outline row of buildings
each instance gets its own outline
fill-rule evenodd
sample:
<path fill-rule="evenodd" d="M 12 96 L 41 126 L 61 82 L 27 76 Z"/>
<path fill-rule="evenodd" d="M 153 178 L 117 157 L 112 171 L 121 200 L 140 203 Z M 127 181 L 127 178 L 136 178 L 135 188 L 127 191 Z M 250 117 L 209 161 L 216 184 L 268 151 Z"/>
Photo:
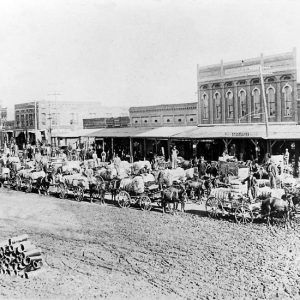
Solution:
<path fill-rule="evenodd" d="M 259 55 L 259 57 L 232 62 L 223 62 L 213 65 L 197 68 L 197 84 L 198 98 L 195 102 L 137 107 L 126 109 L 106 109 L 112 115 L 105 117 L 106 108 L 96 103 L 85 102 L 81 103 L 40 101 L 15 105 L 15 126 L 13 133 L 16 137 L 25 132 L 34 133 L 38 131 L 45 140 L 48 135 L 59 137 L 60 132 L 73 131 L 84 128 L 91 130 L 95 129 L 94 133 L 88 133 L 89 137 L 94 138 L 107 150 L 113 150 L 117 143 L 121 144 L 131 158 L 136 154 L 136 157 L 147 157 L 153 153 L 162 154 L 168 156 L 172 145 L 177 144 L 181 155 L 187 158 L 193 155 L 202 155 L 209 159 L 215 160 L 225 150 L 241 159 L 262 158 L 266 152 L 281 154 L 287 147 L 292 154 L 293 160 L 298 164 L 300 132 L 299 118 L 300 108 L 298 97 L 299 86 L 297 80 L 296 48 L 293 51 L 270 56 Z M 63 137 L 68 137 L 73 135 L 69 133 Z"/>

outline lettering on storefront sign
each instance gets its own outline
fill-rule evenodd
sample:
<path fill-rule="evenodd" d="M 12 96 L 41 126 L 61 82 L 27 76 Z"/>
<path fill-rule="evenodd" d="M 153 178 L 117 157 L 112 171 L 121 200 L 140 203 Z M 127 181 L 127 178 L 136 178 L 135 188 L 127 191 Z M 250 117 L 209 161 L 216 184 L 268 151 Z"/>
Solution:
<path fill-rule="evenodd" d="M 251 135 L 250 132 L 227 132 L 226 131 L 225 136 L 234 137 L 243 137 L 258 136 L 258 133 L 256 132 L 251 132 Z"/>
<path fill-rule="evenodd" d="M 259 72 L 259 69 L 260 65 L 251 65 L 253 66 L 238 67 L 229 69 L 225 69 L 224 72 L 225 75 L 228 75 L 240 73 L 257 72 Z"/>

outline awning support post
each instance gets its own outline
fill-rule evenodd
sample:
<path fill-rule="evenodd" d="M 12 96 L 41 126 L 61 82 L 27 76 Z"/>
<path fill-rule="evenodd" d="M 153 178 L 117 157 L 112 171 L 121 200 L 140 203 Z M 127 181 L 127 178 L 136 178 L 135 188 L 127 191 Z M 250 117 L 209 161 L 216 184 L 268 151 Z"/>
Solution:
<path fill-rule="evenodd" d="M 143 155 L 144 153 L 143 157 L 144 155 L 144 160 L 146 160 L 146 138 L 144 138 L 143 141 L 143 151 L 144 152 Z"/>
<path fill-rule="evenodd" d="M 111 155 L 113 158 L 114 148 L 114 139 L 115 138 L 111 137 Z"/>
<path fill-rule="evenodd" d="M 171 150 L 171 141 L 169 138 L 167 141 L 167 146 L 168 150 L 167 148 L 167 154 L 165 154 L 166 160 L 168 157 L 168 160 L 171 160 L 171 154 L 170 156 Z"/>
<path fill-rule="evenodd" d="M 299 177 L 299 164 L 300 148 L 300 141 L 295 141 L 295 155 L 294 172 L 294 177 Z"/>
<path fill-rule="evenodd" d="M 130 163 L 133 163 L 133 144 L 131 136 L 129 139 L 130 143 Z"/>
<path fill-rule="evenodd" d="M 222 141 L 223 141 L 225 145 L 225 149 L 227 152 L 228 154 L 228 147 L 232 140 L 233 139 L 227 140 L 229 139 L 222 139 Z"/>

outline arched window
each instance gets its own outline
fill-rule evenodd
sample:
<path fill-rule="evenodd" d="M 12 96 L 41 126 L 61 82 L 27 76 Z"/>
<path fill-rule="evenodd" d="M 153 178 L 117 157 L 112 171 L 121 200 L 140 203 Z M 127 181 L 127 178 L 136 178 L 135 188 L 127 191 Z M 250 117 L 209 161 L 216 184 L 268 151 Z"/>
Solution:
<path fill-rule="evenodd" d="M 208 98 L 207 94 L 204 93 L 202 99 L 203 97 L 203 119 L 208 119 Z"/>
<path fill-rule="evenodd" d="M 267 98 L 268 108 L 268 112 L 270 117 L 275 116 L 275 88 L 271 86 L 267 89 Z"/>
<path fill-rule="evenodd" d="M 292 104 L 292 89 L 290 85 L 286 84 L 283 88 L 282 90 L 284 97 L 284 110 L 285 116 L 291 116 Z"/>
<path fill-rule="evenodd" d="M 261 91 L 257 88 L 255 88 L 252 92 L 254 107 L 254 114 L 259 114 L 261 109 L 260 92 Z"/>
<path fill-rule="evenodd" d="M 246 93 L 242 88 L 242 91 L 241 89 L 239 93 L 240 107 L 240 117 L 242 117 L 246 115 Z"/>
<path fill-rule="evenodd" d="M 229 90 L 226 94 L 227 98 L 227 108 L 228 118 L 233 118 L 233 93 L 230 91 Z"/>
<path fill-rule="evenodd" d="M 216 115 L 216 119 L 220 119 L 221 117 L 221 97 L 219 92 L 216 92 L 215 95 L 215 107 Z"/>

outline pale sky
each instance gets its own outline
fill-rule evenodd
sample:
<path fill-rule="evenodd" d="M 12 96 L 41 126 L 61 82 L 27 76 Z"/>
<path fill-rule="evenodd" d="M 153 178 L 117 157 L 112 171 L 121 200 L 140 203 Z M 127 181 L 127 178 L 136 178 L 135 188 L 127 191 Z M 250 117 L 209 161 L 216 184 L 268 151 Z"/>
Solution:
<path fill-rule="evenodd" d="M 117 1 L 103 0 L 0 0 L 0 99 L 3 105 L 9 107 L 11 117 L 14 104 L 30 101 L 55 98 L 49 95 L 56 91 L 60 93 L 57 101 L 98 101 L 107 106 L 132 106 L 196 101 L 196 65 L 203 66 L 216 63 L 255 57 L 263 53 L 267 55 L 290 51 L 297 46 L 298 66 L 300 61 L 300 0 L 256 0 L 252 1 L 230 0 L 219 1 L 215 0 L 184 1 L 176 0 Z"/>

